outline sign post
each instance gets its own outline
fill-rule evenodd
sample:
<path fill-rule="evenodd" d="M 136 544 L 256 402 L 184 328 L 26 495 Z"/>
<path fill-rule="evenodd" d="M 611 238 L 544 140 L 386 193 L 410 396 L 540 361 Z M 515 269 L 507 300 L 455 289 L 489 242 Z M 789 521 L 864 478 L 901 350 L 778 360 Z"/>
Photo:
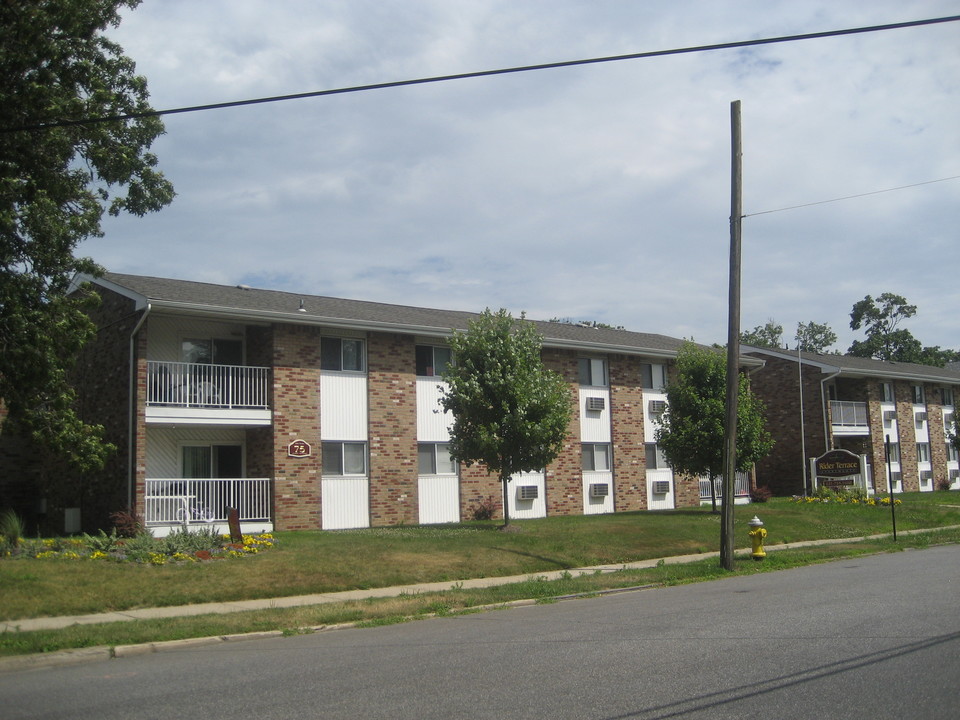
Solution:
<path fill-rule="evenodd" d="M 895 511 L 895 502 L 893 492 L 893 482 L 891 466 L 890 439 L 889 435 L 885 435 L 885 451 L 887 468 L 889 496 L 890 500 L 892 522 L 893 538 L 894 542 L 897 542 L 897 537 Z"/>

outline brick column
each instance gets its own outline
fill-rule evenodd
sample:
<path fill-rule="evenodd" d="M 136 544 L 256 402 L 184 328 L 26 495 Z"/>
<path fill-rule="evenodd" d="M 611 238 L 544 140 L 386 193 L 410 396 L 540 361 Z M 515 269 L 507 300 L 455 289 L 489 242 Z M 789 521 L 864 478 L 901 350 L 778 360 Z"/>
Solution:
<path fill-rule="evenodd" d="M 542 353 L 544 364 L 547 368 L 559 373 L 566 381 L 570 389 L 571 421 L 560 455 L 546 468 L 545 490 L 547 515 L 576 515 L 583 514 L 583 501 L 580 422 L 579 413 L 579 386 L 578 363 L 576 354 L 570 351 L 546 349 Z"/>
<path fill-rule="evenodd" d="M 900 451 L 900 465 L 902 477 L 902 492 L 914 492 L 919 490 L 919 476 L 918 472 L 914 414 L 911 387 L 911 383 L 907 382 L 894 383 Z"/>
<path fill-rule="evenodd" d="M 614 488 L 614 511 L 642 510 L 647 508 L 646 464 L 644 441 L 644 417 L 642 383 L 640 363 L 637 359 L 619 355 L 610 357 L 609 364 L 611 419 L 611 431 L 613 458 Z"/>

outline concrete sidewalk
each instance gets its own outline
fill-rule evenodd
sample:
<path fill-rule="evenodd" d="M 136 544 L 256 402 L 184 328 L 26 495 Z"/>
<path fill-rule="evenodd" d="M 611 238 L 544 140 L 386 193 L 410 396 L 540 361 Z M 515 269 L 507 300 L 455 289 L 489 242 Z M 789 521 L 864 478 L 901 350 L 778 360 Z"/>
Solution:
<path fill-rule="evenodd" d="M 568 574 L 576 576 L 615 572 L 626 569 L 641 569 L 654 567 L 660 564 L 684 564 L 719 556 L 719 551 L 696 554 L 649 559 L 630 563 L 601 565 L 574 569 L 538 572 L 511 576 L 470 579 L 305 595 L 284 597 L 127 610 L 85 615 L 50 617 L 0 621 L 0 632 L 24 632 L 52 629 L 60 629 L 74 625 L 82 625 L 211 614 L 222 614 L 252 610 L 294 607 L 445 591 L 454 588 L 473 589 L 518 583 L 534 578 L 553 580 L 561 578 Z M 820 545 L 835 544 L 882 538 L 890 535 L 886 533 L 867 537 L 809 541 L 767 546 L 767 552 Z M 900 535 L 927 531 L 901 531 Z M 743 555 L 750 550 L 741 549 L 736 552 Z"/>

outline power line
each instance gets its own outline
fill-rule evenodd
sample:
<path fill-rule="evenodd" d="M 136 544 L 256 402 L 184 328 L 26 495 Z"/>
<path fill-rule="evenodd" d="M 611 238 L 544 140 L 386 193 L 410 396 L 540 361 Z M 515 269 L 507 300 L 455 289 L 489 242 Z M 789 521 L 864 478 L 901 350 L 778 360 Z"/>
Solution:
<path fill-rule="evenodd" d="M 746 214 L 741 216 L 743 218 L 775 213 L 796 209 L 843 201 L 911 188 L 942 182 L 953 180 L 960 179 L 960 175 L 933 180 L 925 181 L 907 185 L 862 193 L 853 195 L 818 201 L 775 209 Z"/>
<path fill-rule="evenodd" d="M 595 58 L 556 62 L 380 83 L 244 100 L 118 115 L 55 121 L 11 128 L 0 129 L 0 133 L 31 131 L 99 123 L 230 108 L 384 89 L 510 74 L 587 65 L 740 48 L 908 28 L 960 21 L 960 15 L 897 23 L 794 35 L 635 53 Z"/>

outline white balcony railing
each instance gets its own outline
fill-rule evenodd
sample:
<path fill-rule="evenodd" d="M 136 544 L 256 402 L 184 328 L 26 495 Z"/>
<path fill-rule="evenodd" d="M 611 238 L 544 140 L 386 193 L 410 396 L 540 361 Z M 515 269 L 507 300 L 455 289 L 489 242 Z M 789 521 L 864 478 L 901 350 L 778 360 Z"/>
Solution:
<path fill-rule="evenodd" d="M 147 404 L 156 406 L 195 407 L 227 409 L 268 409 L 269 368 L 259 367 L 148 361 Z"/>
<path fill-rule="evenodd" d="M 146 492 L 144 517 L 148 525 L 157 525 L 181 523 L 227 522 L 227 508 L 238 508 L 240 522 L 269 521 L 271 502 L 269 478 L 211 479 L 188 479 L 164 478 L 146 480 Z"/>
<path fill-rule="evenodd" d="M 863 402 L 843 401 L 831 401 L 831 405 L 832 425 L 840 427 L 853 427 L 864 428 L 868 427 L 868 422 L 867 403 Z"/>
<path fill-rule="evenodd" d="M 750 480 L 749 473 L 745 472 L 736 472 L 735 479 L 734 493 L 735 497 L 746 497 L 750 495 Z M 700 500 L 711 500 L 710 478 L 701 476 L 699 480 Z M 723 484 L 723 480 L 722 476 L 715 476 L 714 481 L 717 499 L 722 498 Z"/>

